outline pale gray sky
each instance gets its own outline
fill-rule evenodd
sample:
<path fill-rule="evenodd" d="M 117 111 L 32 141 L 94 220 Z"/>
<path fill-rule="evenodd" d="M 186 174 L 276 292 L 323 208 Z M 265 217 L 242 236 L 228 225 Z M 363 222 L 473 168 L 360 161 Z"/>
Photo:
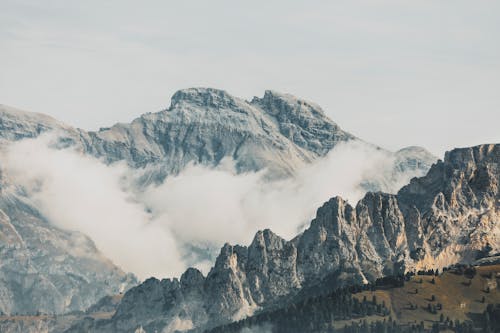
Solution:
<path fill-rule="evenodd" d="M 277 1 L 192 0 L 162 1 L 66 1 L 48 1 L 0 0 L 0 103 L 51 115 L 74 126 L 91 129 L 131 120 L 142 113 L 160 110 L 169 105 L 171 95 L 178 89 L 195 86 L 207 86 L 224 89 L 235 95 L 249 99 L 254 95 L 261 96 L 266 88 L 294 94 L 317 103 L 343 128 L 368 141 L 393 149 L 409 145 L 421 145 L 440 155 L 445 149 L 488 142 L 500 142 L 500 1 L 426 0 L 416 1 L 376 0 L 354 1 L 283 0 Z"/>

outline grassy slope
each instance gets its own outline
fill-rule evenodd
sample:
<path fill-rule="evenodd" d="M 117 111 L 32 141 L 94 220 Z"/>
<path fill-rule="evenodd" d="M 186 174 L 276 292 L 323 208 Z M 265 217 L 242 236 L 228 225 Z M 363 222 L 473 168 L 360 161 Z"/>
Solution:
<path fill-rule="evenodd" d="M 500 303 L 500 292 L 496 282 L 500 285 L 500 280 L 495 277 L 500 271 L 500 265 L 477 267 L 477 273 L 473 279 L 471 285 L 467 286 L 469 279 L 462 275 L 457 275 L 447 271 L 438 277 L 428 276 L 415 276 L 401 288 L 394 288 L 385 290 L 367 291 L 354 295 L 361 301 L 365 295 L 369 301 L 375 294 L 379 303 L 385 301 L 386 305 L 391 309 L 393 318 L 402 324 L 425 321 L 426 326 L 430 326 L 434 322 L 439 321 L 441 313 L 453 320 L 457 319 L 461 321 L 473 319 L 474 315 L 484 311 L 488 303 Z M 442 303 L 443 310 L 433 314 L 428 311 L 427 307 L 429 303 L 433 304 Z M 415 310 L 410 310 L 410 303 L 419 307 Z M 494 277 L 488 280 L 487 276 L 491 271 Z M 366 319 L 381 320 L 381 317 L 372 317 Z M 432 294 L 436 297 L 435 302 L 430 301 Z M 339 322 L 337 326 L 342 327 L 346 322 Z M 490 293 L 483 291 L 490 285 Z M 430 283 L 433 277 L 435 280 L 435 284 Z M 480 302 L 484 295 L 485 303 Z M 414 290 L 418 289 L 417 295 Z M 423 283 L 418 282 L 422 279 Z"/>
<path fill-rule="evenodd" d="M 473 279 L 471 285 L 467 285 L 469 280 L 466 276 L 446 272 L 439 276 L 414 276 L 404 287 L 372 291 L 366 291 L 353 295 L 361 300 L 365 297 L 370 301 L 375 294 L 378 303 L 385 301 L 387 307 L 391 309 L 391 316 L 401 324 L 424 322 L 428 328 L 435 322 L 440 320 L 440 313 L 453 320 L 457 319 L 461 321 L 473 319 L 474 315 L 484 311 L 488 303 L 500 303 L 500 278 L 496 278 L 498 273 L 500 277 L 500 265 L 477 267 L 477 273 Z M 51 320 L 74 322 L 79 316 L 66 315 L 68 316 L 0 316 L 0 322 L 4 320 L 24 321 Z M 427 307 L 429 303 L 434 304 L 441 303 L 444 309 L 434 314 L 428 312 Z M 109 313 L 95 313 L 89 315 L 97 319 L 109 318 L 114 312 Z M 369 322 L 384 319 L 375 315 L 368 317 L 363 317 Z M 340 328 L 352 320 L 334 322 L 335 327 Z M 414 310 L 410 310 L 410 302 L 419 307 Z M 491 292 L 487 293 L 484 291 L 489 284 Z M 431 301 L 432 294 L 436 297 L 436 301 Z M 492 279 L 486 277 L 492 272 Z M 433 277 L 435 280 L 435 284 L 430 283 Z M 484 295 L 485 303 L 480 301 Z M 417 295 L 414 290 L 418 289 Z M 423 282 L 419 283 L 421 278 Z"/>

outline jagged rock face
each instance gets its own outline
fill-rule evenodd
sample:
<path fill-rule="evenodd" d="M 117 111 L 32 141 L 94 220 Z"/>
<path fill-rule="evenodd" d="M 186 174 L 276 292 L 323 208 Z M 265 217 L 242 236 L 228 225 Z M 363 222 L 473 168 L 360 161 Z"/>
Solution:
<path fill-rule="evenodd" d="M 165 279 L 160 281 L 154 278 L 149 279 L 125 294 L 112 320 L 94 323 L 90 328 L 80 323 L 67 332 L 82 332 L 86 330 L 101 332 L 132 332 L 141 327 L 148 332 L 160 331 L 166 328 L 174 321 L 189 322 L 194 328 L 215 326 L 230 320 L 237 320 L 252 314 L 258 307 L 287 295 L 293 290 L 299 290 L 300 284 L 296 268 L 297 250 L 292 242 L 288 242 L 268 230 L 257 233 L 250 247 L 224 245 L 213 268 L 206 278 L 196 269 L 190 268 L 181 276 L 180 281 L 176 279 Z"/>
<path fill-rule="evenodd" d="M 338 285 L 360 284 L 372 281 L 384 275 L 401 273 L 405 268 L 406 248 L 405 225 L 395 195 L 380 193 L 369 193 L 354 207 L 339 197 L 332 198 L 319 209 L 316 218 L 311 222 L 311 226 L 304 233 L 294 240 L 298 245 L 299 250 L 298 265 L 303 284 L 313 284 L 333 275 Z"/>
<path fill-rule="evenodd" d="M 257 98 L 250 103 L 234 97 L 221 90 L 206 88 L 193 88 L 179 91 L 173 95 L 171 105 L 167 110 L 143 115 L 129 124 L 118 124 L 108 129 L 104 129 L 98 132 L 90 132 L 81 136 L 85 149 L 94 155 L 103 156 L 110 161 L 125 159 L 138 168 L 150 164 L 161 164 L 155 177 L 160 180 L 169 174 L 177 174 L 190 162 L 213 166 L 218 165 L 223 158 L 230 157 L 236 162 L 237 171 L 255 171 L 265 168 L 269 169 L 270 174 L 278 177 L 289 175 L 305 164 L 327 153 L 336 142 L 352 140 L 353 136 L 343 131 L 332 121 L 328 118 L 318 106 L 313 107 L 306 103 L 291 96 L 267 92 L 262 100 Z"/>
<path fill-rule="evenodd" d="M 140 184 L 144 186 L 152 182 L 161 182 L 166 176 L 179 173 L 188 163 L 217 166 L 223 158 L 233 159 L 238 172 L 254 171 L 266 169 L 270 178 L 288 177 L 305 165 L 325 155 L 339 142 L 359 141 L 356 137 L 344 131 L 325 115 L 320 106 L 289 95 L 266 90 L 263 98 L 255 98 L 250 102 L 231 96 L 225 91 L 208 88 L 192 88 L 179 91 L 174 94 L 169 109 L 154 113 L 147 113 L 127 124 L 118 124 L 95 132 L 72 128 L 44 115 L 33 114 L 0 106 L 0 138 L 14 140 L 36 136 L 43 132 L 54 130 L 59 133 L 61 146 L 74 145 L 83 152 L 102 158 L 110 163 L 125 159 L 131 167 L 148 169 Z M 415 170 L 417 175 L 425 173 L 436 158 L 422 148 L 409 147 L 395 153 L 394 173 L 386 177 L 390 182 L 405 170 Z M 368 184 L 364 187 L 371 190 L 383 189 L 385 184 Z"/>
<path fill-rule="evenodd" d="M 500 249 L 499 180 L 500 145 L 483 145 L 471 148 L 457 149 L 447 153 L 444 160 L 436 163 L 425 177 L 415 178 L 396 195 L 381 193 L 369 193 L 354 207 L 339 197 L 332 198 L 321 207 L 308 229 L 291 241 L 287 241 L 267 230 L 257 233 L 250 247 L 225 245 L 207 277 L 203 279 L 199 273 L 185 273 L 194 277 L 196 292 L 203 304 L 184 301 L 190 289 L 177 282 L 154 282 L 155 288 L 148 287 L 152 281 L 128 291 L 114 318 L 105 324 L 112 325 L 131 317 L 135 318 L 119 329 L 128 333 L 139 327 L 158 327 L 169 324 L 163 319 L 181 316 L 200 329 L 236 319 L 240 316 L 287 299 L 302 289 L 320 283 L 327 278 L 338 286 L 369 281 L 383 276 L 421 268 L 439 268 L 455 262 L 473 262 L 477 253 L 488 246 L 494 254 Z M 153 302 L 147 300 L 167 293 L 169 298 Z M 136 314 L 146 308 L 148 313 L 142 317 Z M 197 317 L 185 315 L 197 311 Z M 170 292 L 173 283 L 177 293 Z M 101 331 L 97 325 L 92 331 Z M 140 304 L 140 309 L 133 304 Z"/>
<path fill-rule="evenodd" d="M 492 252 L 500 251 L 499 208 L 499 181 L 500 146 L 492 144 L 454 150 L 446 153 L 444 161 L 440 161 L 433 166 L 426 177 L 412 180 L 410 184 L 402 188 L 398 194 L 401 208 L 405 212 L 406 224 L 410 226 L 407 232 L 412 240 L 409 247 L 413 259 L 420 260 L 422 265 L 431 265 L 442 266 L 460 260 L 472 261 L 478 253 L 490 246 Z"/>
<path fill-rule="evenodd" d="M 321 156 L 327 153 L 336 143 L 349 140 L 355 137 L 343 131 L 324 114 L 319 106 L 306 101 L 300 100 L 290 95 L 270 91 L 266 91 L 263 98 L 254 98 L 250 104 L 263 110 L 275 119 L 279 125 L 279 132 L 298 146 Z"/>
<path fill-rule="evenodd" d="M 328 274 L 337 271 L 347 272 L 352 270 L 358 263 L 357 256 L 355 249 L 357 232 L 355 223 L 356 219 L 356 211 L 341 198 L 337 197 L 330 200 L 317 210 L 316 218 L 311 223 L 311 225 L 296 241 L 298 249 L 298 257 L 299 275 L 303 281 L 318 280 L 323 278 Z M 360 277 L 356 277 L 357 282 L 362 282 Z"/>
<path fill-rule="evenodd" d="M 78 323 L 69 332 L 88 332 L 89 329 L 101 332 L 134 332 L 137 328 L 142 327 L 148 332 L 161 331 L 170 326 L 172 332 L 176 330 L 174 326 L 180 323 L 185 327 L 193 327 L 193 322 L 199 323 L 208 321 L 206 302 L 208 295 L 205 291 L 205 279 L 199 270 L 190 268 L 182 275 L 181 279 L 166 279 L 160 280 L 151 278 L 135 288 L 135 292 L 125 294 L 117 309 L 112 321 L 100 322 L 90 326 L 87 322 Z M 139 321 L 141 325 L 136 326 Z"/>
<path fill-rule="evenodd" d="M 287 295 L 290 290 L 299 289 L 301 286 L 299 277 L 297 273 L 297 247 L 292 242 L 288 242 L 267 229 L 257 233 L 248 250 L 248 259 L 246 267 L 252 298 L 257 304 L 261 304 L 270 298 L 276 298 Z"/>
<path fill-rule="evenodd" d="M 96 132 L 87 132 L 73 129 L 49 117 L 20 111 L 2 107 L 0 127 L 3 138 L 14 140 L 29 137 L 35 137 L 45 131 L 58 130 L 66 144 L 72 143 L 85 152 L 103 158 L 109 162 L 124 160 L 134 167 L 154 166 L 156 181 L 161 181 L 166 175 L 179 173 L 188 163 L 199 163 L 211 166 L 217 165 L 223 158 L 228 157 L 234 159 L 238 171 L 254 171 L 268 168 L 271 175 L 280 176 L 289 175 L 305 164 L 327 153 L 336 143 L 356 139 L 350 134 L 343 131 L 323 113 L 320 107 L 288 95 L 267 91 L 262 99 L 256 98 L 250 103 L 232 96 L 221 90 L 206 88 L 194 88 L 179 91 L 173 95 L 170 107 L 164 111 L 145 114 L 128 124 L 117 124 L 110 128 L 104 128 Z"/>
<path fill-rule="evenodd" d="M 396 196 L 382 193 L 368 193 L 363 200 L 359 202 L 356 208 L 358 220 L 358 223 L 361 227 L 357 244 L 357 250 L 363 272 L 371 281 L 383 275 L 392 275 L 400 273 L 404 270 L 405 264 L 405 260 L 408 256 L 404 217 L 398 206 L 398 202 Z"/>

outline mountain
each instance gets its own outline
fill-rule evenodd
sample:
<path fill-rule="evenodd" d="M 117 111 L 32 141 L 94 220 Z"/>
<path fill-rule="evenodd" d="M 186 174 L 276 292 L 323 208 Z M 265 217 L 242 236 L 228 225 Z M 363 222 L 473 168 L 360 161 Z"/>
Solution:
<path fill-rule="evenodd" d="M 98 156 L 106 156 L 110 161 L 122 159 L 129 160 L 134 166 L 161 163 L 164 174 L 177 173 L 192 161 L 215 167 L 224 157 L 230 157 L 235 160 L 238 171 L 254 171 L 266 168 L 279 175 L 288 175 L 306 163 L 326 154 L 336 143 L 355 139 L 352 135 L 342 130 L 324 114 L 320 107 L 288 95 L 267 91 L 262 99 L 254 98 L 250 103 L 230 95 L 224 91 L 207 88 L 197 88 L 178 91 L 173 95 L 170 107 L 164 111 L 146 114 L 135 120 L 130 124 L 118 124 L 108 129 L 103 129 L 98 132 L 90 132 L 84 140 L 89 151 Z"/>
<path fill-rule="evenodd" d="M 337 143 L 361 140 L 343 130 L 327 116 L 319 106 L 288 94 L 266 91 L 262 98 L 255 98 L 249 102 L 232 96 L 225 91 L 209 88 L 192 88 L 178 91 L 173 95 L 170 107 L 160 112 L 144 114 L 129 124 L 117 124 L 111 127 L 89 132 L 71 127 L 44 115 L 28 113 L 4 106 L 0 108 L 0 138 L 11 140 L 33 137 L 50 130 L 58 132 L 61 147 L 74 145 L 83 152 L 103 159 L 109 163 L 124 160 L 133 168 L 147 168 L 149 178 L 143 177 L 141 185 L 162 181 L 168 175 L 180 173 L 190 162 L 215 167 L 225 158 L 233 159 L 238 172 L 255 171 L 266 169 L 270 178 L 290 176 L 305 165 L 325 156 Z M 437 158 L 422 148 L 411 147 L 395 152 L 395 173 L 410 170 L 424 174 Z"/>
<path fill-rule="evenodd" d="M 324 114 L 319 106 L 292 96 L 267 90 L 263 97 L 247 101 L 231 96 L 225 91 L 208 88 L 193 88 L 179 91 L 173 95 L 170 107 L 160 112 L 144 114 L 129 124 L 119 124 L 96 131 L 77 129 L 45 115 L 27 112 L 0 105 L 0 172 L 2 176 L 0 191 L 0 251 L 2 258 L 0 269 L 0 311 L 8 314 L 41 312 L 56 313 L 85 309 L 105 295 L 114 294 L 133 285 L 136 280 L 109 261 L 86 235 L 56 227 L 40 210 L 24 188 L 13 182 L 2 166 L 3 152 L 12 142 L 28 138 L 35 138 L 47 132 L 54 132 L 58 136 L 53 148 L 75 147 L 80 153 L 94 156 L 108 163 L 124 161 L 141 175 L 136 184 L 140 190 L 153 183 L 161 183 L 167 176 L 178 174 L 190 163 L 201 164 L 210 167 L 218 166 L 223 159 L 233 160 L 237 172 L 265 170 L 268 181 L 291 176 L 305 166 L 320 160 L 339 143 L 358 142 L 387 153 L 394 161 L 393 166 L 384 174 L 373 179 L 366 179 L 362 185 L 367 189 L 376 190 L 388 189 L 393 184 L 401 181 L 401 176 L 424 174 L 436 158 L 422 148 L 412 147 L 393 153 L 363 142 L 342 129 Z"/>
<path fill-rule="evenodd" d="M 263 98 L 254 98 L 250 103 L 230 95 L 224 91 L 207 88 L 194 88 L 179 91 L 173 95 L 171 105 L 168 109 L 154 113 L 147 113 L 127 124 L 117 124 L 109 128 L 103 128 L 96 132 L 87 132 L 80 129 L 74 129 L 44 115 L 32 114 L 9 108 L 3 107 L 0 125 L 1 131 L 0 137 L 12 140 L 27 137 L 35 137 L 41 133 L 50 130 L 58 130 L 67 143 L 71 142 L 87 153 L 103 158 L 109 162 L 125 160 L 133 167 L 143 167 L 157 164 L 163 175 L 179 173 L 190 161 L 215 167 L 224 157 L 230 157 L 235 160 L 238 171 L 255 171 L 265 168 L 281 176 L 290 174 L 301 166 L 327 153 L 336 143 L 356 139 L 350 134 L 343 131 L 325 115 L 319 106 L 298 99 L 290 95 L 267 91 Z"/>
<path fill-rule="evenodd" d="M 177 329 L 198 331 L 243 318 L 254 313 L 285 304 L 295 296 L 327 280 L 336 287 L 364 284 L 388 275 L 397 275 L 416 270 L 441 268 L 456 263 L 471 263 L 479 257 L 500 252 L 500 196 L 499 192 L 500 174 L 500 143 L 452 150 L 446 153 L 444 160 L 436 162 L 424 177 L 415 178 L 396 194 L 369 193 L 353 207 L 339 196 L 332 198 L 319 208 L 308 229 L 293 239 L 288 241 L 267 230 L 258 232 L 249 246 L 224 244 L 213 267 L 205 278 L 198 270 L 190 268 L 178 279 L 150 279 L 126 292 L 112 319 L 106 320 L 86 320 L 75 325 L 67 332 L 132 332 L 140 328 L 148 332 L 160 331 L 173 332 Z"/>
<path fill-rule="evenodd" d="M 0 175 L 0 310 L 1 314 L 12 314 L 59 313 L 84 309 L 91 305 L 104 294 L 113 294 L 123 291 L 138 283 L 134 276 L 124 272 L 101 254 L 95 246 L 92 240 L 80 233 L 61 229 L 53 225 L 39 212 L 34 204 L 23 194 L 21 189 L 7 183 L 5 179 Z"/>

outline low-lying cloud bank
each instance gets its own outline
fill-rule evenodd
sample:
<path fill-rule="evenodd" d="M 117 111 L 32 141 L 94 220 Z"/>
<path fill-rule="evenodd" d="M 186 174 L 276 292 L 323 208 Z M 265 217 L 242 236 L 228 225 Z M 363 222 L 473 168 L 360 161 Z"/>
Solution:
<path fill-rule="evenodd" d="M 269 228 L 285 238 L 291 238 L 303 229 L 314 216 L 315 210 L 330 197 L 340 195 L 354 204 L 364 195 L 365 190 L 360 184 L 368 179 L 380 183 L 385 191 L 395 191 L 416 174 L 410 173 L 392 177 L 394 155 L 362 143 L 339 144 L 324 158 L 298 172 L 295 177 L 269 183 L 262 179 L 265 171 L 236 175 L 230 161 L 224 161 L 218 169 L 211 169 L 197 165 L 189 165 L 179 176 L 168 177 L 160 186 L 152 186 L 140 191 L 132 185 L 141 172 L 129 168 L 123 163 L 108 165 L 95 158 L 84 155 L 72 149 L 57 150 L 49 146 L 53 136 L 45 135 L 36 139 L 29 139 L 13 143 L 4 154 L 2 166 L 11 183 L 22 186 L 35 204 L 50 222 L 62 228 L 80 231 L 91 237 L 102 252 L 125 270 L 137 274 L 140 278 L 174 276 L 180 275 L 187 265 L 196 262 L 206 271 L 211 261 L 198 262 L 200 257 L 186 252 L 187 245 L 215 250 L 225 242 L 248 244 L 258 229 Z"/>
<path fill-rule="evenodd" d="M 170 271 L 178 272 L 184 267 L 178 259 L 177 245 L 171 234 L 159 223 L 155 223 L 144 209 L 144 205 L 136 200 L 133 193 L 128 190 L 124 181 L 131 171 L 122 163 L 109 166 L 92 157 L 83 155 L 71 149 L 61 150 L 49 148 L 50 136 L 44 136 L 37 139 L 30 139 L 17 142 L 10 146 L 2 163 L 9 182 L 24 187 L 34 204 L 47 217 L 50 222 L 61 228 L 79 231 L 91 237 L 101 251 L 115 263 L 127 271 L 135 272 L 140 276 L 165 274 Z"/>

